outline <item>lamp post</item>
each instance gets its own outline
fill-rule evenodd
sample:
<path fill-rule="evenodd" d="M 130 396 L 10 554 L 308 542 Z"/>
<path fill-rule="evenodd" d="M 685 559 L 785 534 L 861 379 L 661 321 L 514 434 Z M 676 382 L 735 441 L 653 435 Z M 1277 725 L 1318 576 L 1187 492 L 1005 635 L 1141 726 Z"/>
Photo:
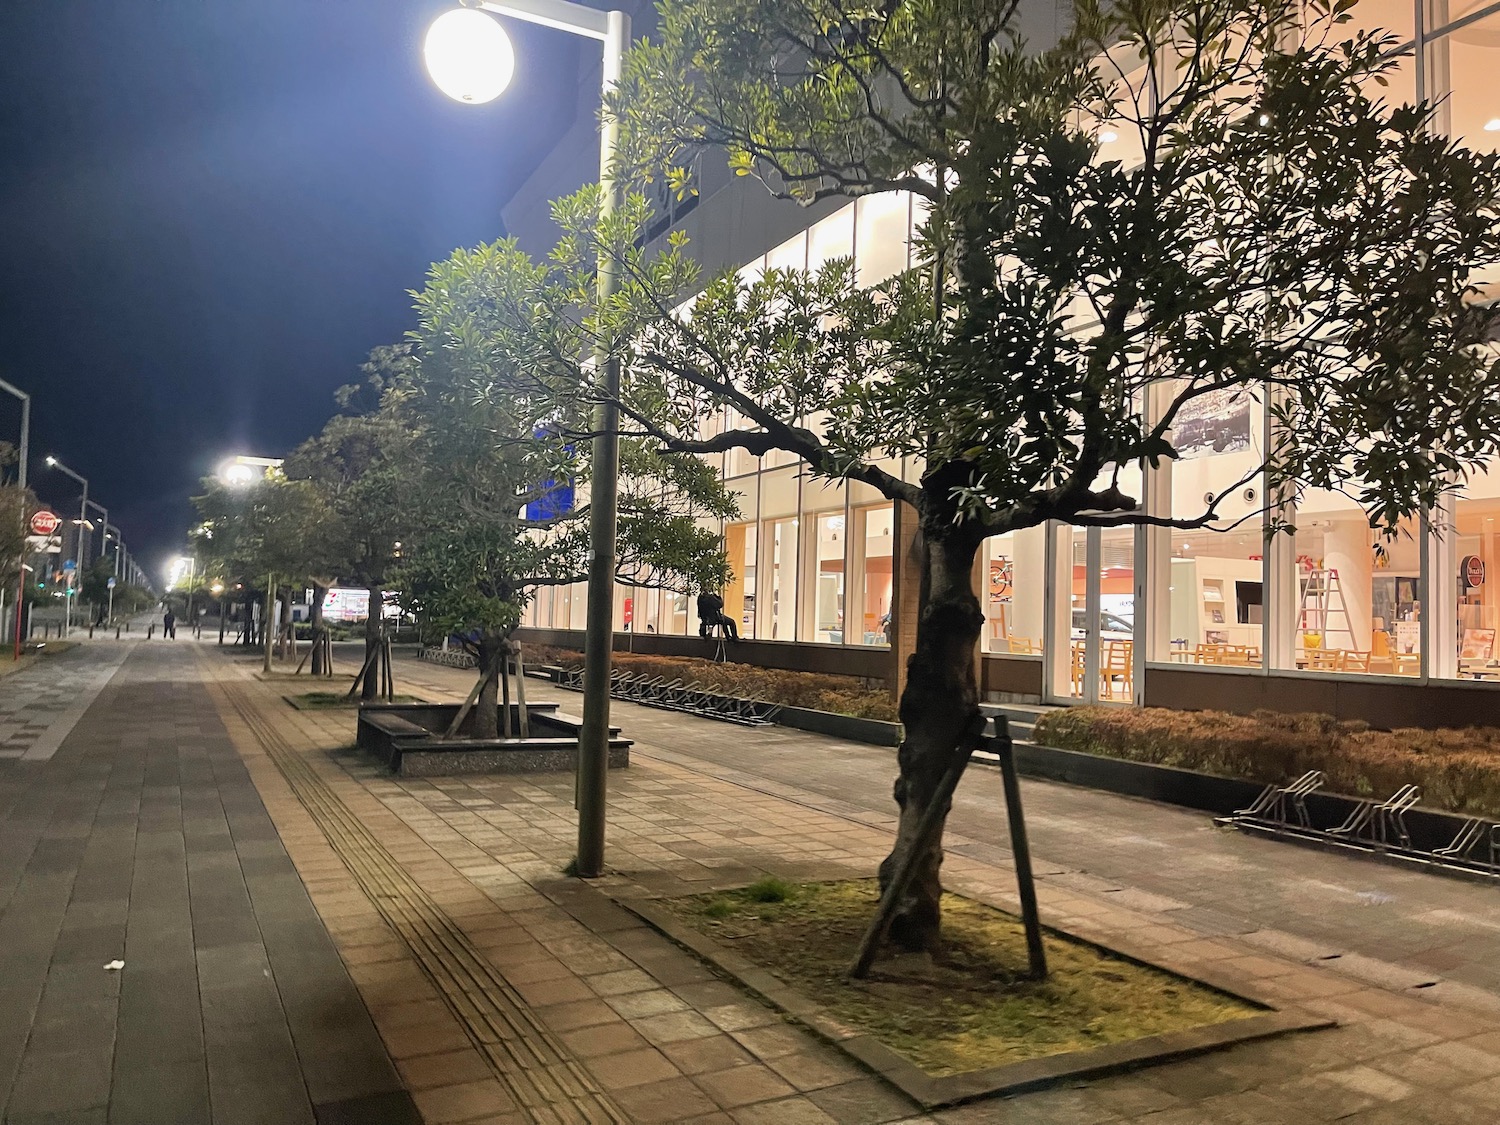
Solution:
<path fill-rule="evenodd" d="M 579 742 L 577 786 L 578 823 L 577 871 L 581 877 L 597 877 L 603 871 L 617 522 L 619 364 L 608 341 L 600 340 L 595 355 L 604 379 L 604 395 L 596 410 L 591 469 L 588 584 L 583 721 Z M 606 97 L 619 81 L 630 32 L 630 15 L 620 10 L 604 12 L 565 0 L 481 0 L 473 6 L 445 12 L 430 26 L 423 52 L 434 82 L 452 98 L 474 104 L 490 101 L 504 90 L 514 71 L 514 54 L 502 28 L 482 12 L 505 15 L 603 42 L 602 91 Z M 619 206 L 622 192 L 614 173 L 619 127 L 607 116 L 601 129 L 601 217 L 606 218 Z M 616 291 L 615 266 L 603 253 L 597 271 L 598 302 L 602 309 Z"/>
<path fill-rule="evenodd" d="M 0 389 L 18 398 L 21 403 L 20 441 L 18 451 L 18 486 L 23 495 L 27 485 L 31 396 L 25 392 L 0 379 Z M 24 537 L 20 561 L 15 610 L 14 647 L 14 660 L 20 660 L 22 649 L 22 620 L 27 552 Z M 22 503 L 21 516 L 24 524 L 26 514 Z"/>
<path fill-rule="evenodd" d="M 88 480 L 64 464 L 54 456 L 48 456 L 45 463 L 50 467 L 58 469 L 79 482 L 82 487 L 82 496 L 77 531 L 73 582 L 81 583 L 83 528 L 87 522 L 86 513 L 88 502 Z M 64 637 L 70 635 L 71 627 L 72 584 L 70 582 L 65 597 L 65 612 Z"/>
<path fill-rule="evenodd" d="M 107 533 L 101 539 L 98 553 L 95 560 L 104 556 L 106 550 L 105 543 L 109 524 L 107 508 L 93 500 L 89 500 L 87 504 L 98 511 L 101 516 L 101 530 Z M 92 524 L 89 528 L 92 532 Z"/>

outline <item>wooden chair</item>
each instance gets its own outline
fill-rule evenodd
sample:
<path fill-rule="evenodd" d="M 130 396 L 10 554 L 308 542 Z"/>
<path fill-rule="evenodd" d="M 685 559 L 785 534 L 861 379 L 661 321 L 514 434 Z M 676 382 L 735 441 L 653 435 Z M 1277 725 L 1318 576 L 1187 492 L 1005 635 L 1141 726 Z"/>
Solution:
<path fill-rule="evenodd" d="M 1416 676 L 1420 675 L 1420 654 L 1415 654 L 1398 653 L 1393 655 L 1395 670 L 1396 675 L 1405 675 Z"/>
<path fill-rule="evenodd" d="M 1347 654 L 1345 650 L 1339 649 L 1310 648 L 1305 650 L 1307 669 L 1312 670 L 1330 672 L 1344 672 Z"/>
<path fill-rule="evenodd" d="M 1133 641 L 1125 640 L 1110 640 L 1105 642 L 1105 646 L 1101 656 L 1101 693 L 1106 698 L 1114 698 L 1116 694 L 1115 685 L 1117 677 L 1121 682 L 1123 698 L 1130 699 L 1133 695 Z"/>
<path fill-rule="evenodd" d="M 1372 653 L 1346 650 L 1344 654 L 1344 672 L 1370 673 L 1372 669 Z"/>
<path fill-rule="evenodd" d="M 1075 641 L 1071 646 L 1071 694 L 1078 697 L 1083 696 L 1086 676 L 1085 648 L 1083 644 Z"/>
<path fill-rule="evenodd" d="M 1034 654 L 1038 651 L 1035 643 L 1031 638 L 1011 637 L 1008 641 L 1008 651 L 1013 654 Z"/>

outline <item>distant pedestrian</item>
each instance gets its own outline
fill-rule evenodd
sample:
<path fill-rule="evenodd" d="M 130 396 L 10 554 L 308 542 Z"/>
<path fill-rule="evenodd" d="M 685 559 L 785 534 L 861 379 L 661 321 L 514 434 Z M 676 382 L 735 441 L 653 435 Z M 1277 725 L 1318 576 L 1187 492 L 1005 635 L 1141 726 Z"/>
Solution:
<path fill-rule="evenodd" d="M 175 639 L 175 616 L 169 607 L 164 614 L 163 621 L 163 630 L 165 639 Z"/>

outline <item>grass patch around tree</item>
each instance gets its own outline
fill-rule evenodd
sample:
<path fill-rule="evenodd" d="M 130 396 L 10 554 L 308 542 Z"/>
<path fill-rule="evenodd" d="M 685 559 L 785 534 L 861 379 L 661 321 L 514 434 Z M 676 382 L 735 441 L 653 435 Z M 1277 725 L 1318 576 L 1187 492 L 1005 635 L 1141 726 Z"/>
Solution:
<path fill-rule="evenodd" d="M 772 669 L 729 661 L 719 662 L 699 658 L 614 652 L 612 662 L 619 671 L 698 683 L 727 695 L 852 716 L 893 722 L 898 720 L 896 703 L 882 682 L 871 683 L 859 677 Z M 550 664 L 565 667 L 581 667 L 582 654 L 574 650 L 526 644 L 525 655 L 527 665 Z"/>
<path fill-rule="evenodd" d="M 1257 1015 L 1264 1009 L 1189 980 L 1111 954 L 1094 946 L 1049 933 L 1045 940 L 1052 975 L 1042 983 L 1025 979 L 1027 960 L 1024 932 L 1018 917 L 950 893 L 943 900 L 946 953 L 939 962 L 922 955 L 882 956 L 867 981 L 850 981 L 844 974 L 875 907 L 879 889 L 873 880 L 794 884 L 771 878 L 740 890 L 665 900 L 659 904 L 684 922 L 765 969 L 824 1007 L 831 1018 L 866 1032 L 937 1077 Z"/>
<path fill-rule="evenodd" d="M 1324 772 L 1327 791 L 1362 797 L 1386 797 L 1408 783 L 1418 785 L 1423 805 L 1470 815 L 1500 817 L 1500 729 L 1492 727 L 1374 730 L 1365 722 L 1312 713 L 1286 714 L 1261 710 L 1247 716 L 1215 711 L 1179 711 L 1162 708 L 1074 707 L 1048 713 L 1037 722 L 1034 740 L 1048 746 L 1128 760 L 1189 769 L 1268 784 L 1285 782 L 1313 769 Z"/>

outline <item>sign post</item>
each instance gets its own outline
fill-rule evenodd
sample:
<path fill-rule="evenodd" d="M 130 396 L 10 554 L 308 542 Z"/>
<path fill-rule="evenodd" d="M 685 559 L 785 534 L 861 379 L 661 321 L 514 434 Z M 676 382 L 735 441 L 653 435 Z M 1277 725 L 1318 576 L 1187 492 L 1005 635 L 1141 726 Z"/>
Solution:
<path fill-rule="evenodd" d="M 107 619 L 107 624 L 113 624 L 113 614 L 112 607 L 114 590 L 118 581 L 112 575 L 107 581 L 108 598 Z"/>
<path fill-rule="evenodd" d="M 22 655 L 24 600 L 26 566 L 24 556 L 19 571 L 15 611 L 14 648 L 13 659 L 18 661 Z M 30 517 L 29 528 L 31 535 L 50 538 L 60 525 L 61 521 L 54 513 L 46 509 L 39 509 Z"/>

